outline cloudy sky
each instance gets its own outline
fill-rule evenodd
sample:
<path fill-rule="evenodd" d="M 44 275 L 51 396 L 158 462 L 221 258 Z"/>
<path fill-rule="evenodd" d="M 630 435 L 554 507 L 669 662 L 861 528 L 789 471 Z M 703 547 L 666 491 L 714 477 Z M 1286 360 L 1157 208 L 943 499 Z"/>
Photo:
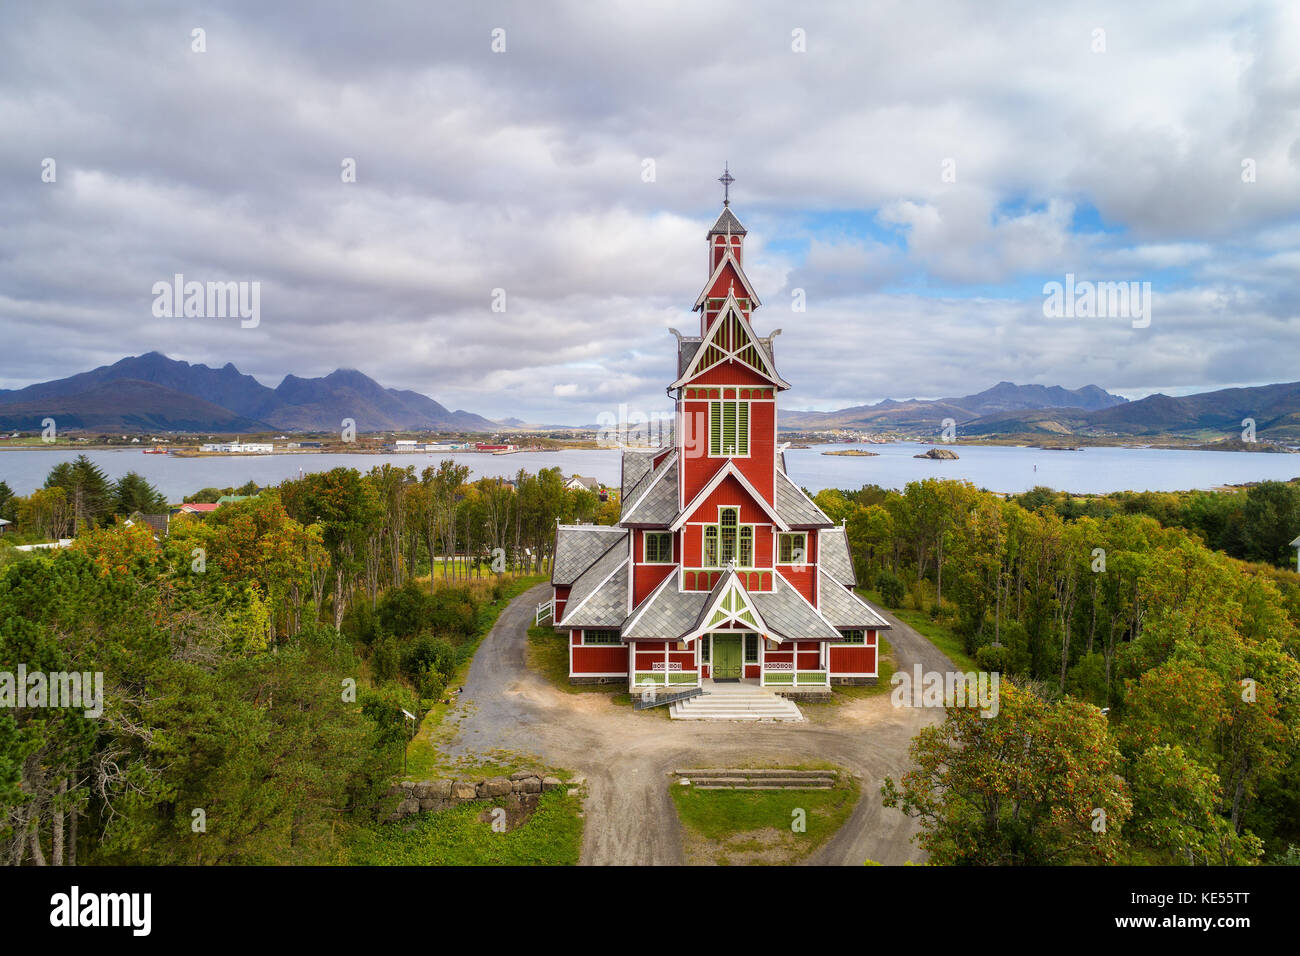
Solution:
<path fill-rule="evenodd" d="M 1294 3 L 975 3 L 531 2 L 71 3 L 13 0 L 0 8 L 0 387 L 16 388 L 153 350 L 194 363 L 233 364 L 267 383 L 354 366 L 386 385 L 420 390 L 451 407 L 535 422 L 592 422 L 621 403 L 657 410 L 674 370 L 671 328 L 699 329 L 690 309 L 707 276 L 704 234 L 719 210 L 723 161 L 734 173 L 733 208 L 749 230 L 746 265 L 763 303 L 757 329 L 783 328 L 776 350 L 790 408 L 830 409 L 891 397 L 964 395 L 1004 380 L 1078 387 L 1092 382 L 1129 397 L 1300 379 L 1300 8 Z M 190 280 L 260 282 L 260 325 L 241 329 L 238 319 L 154 317 L 152 286 L 178 273 Z M 1151 282 L 1151 320 L 1045 317 L 1043 286 L 1070 273 L 1079 280 Z M 356 182 L 343 182 L 344 160 L 355 160 Z M 505 312 L 491 310 L 496 289 L 505 290 Z"/>

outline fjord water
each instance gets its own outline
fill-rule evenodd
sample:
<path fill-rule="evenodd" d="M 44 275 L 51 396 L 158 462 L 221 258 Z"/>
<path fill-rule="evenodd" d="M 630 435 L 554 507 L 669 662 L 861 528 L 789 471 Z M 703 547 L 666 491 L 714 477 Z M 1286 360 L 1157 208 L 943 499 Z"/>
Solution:
<path fill-rule="evenodd" d="M 814 492 L 828 487 L 854 489 L 869 483 L 900 490 L 906 483 L 929 477 L 958 478 L 995 492 L 1020 492 L 1039 485 L 1080 493 L 1100 493 L 1122 490 L 1187 490 L 1264 480 L 1287 480 L 1300 475 L 1300 457 L 1284 454 L 1166 450 L 1146 448 L 1087 448 L 1077 451 L 1047 451 L 1039 448 L 953 444 L 945 446 L 960 455 L 956 461 L 913 458 L 932 446 L 901 442 L 882 445 L 823 445 L 786 451 L 787 468 L 794 481 Z M 173 502 L 204 487 L 238 487 L 251 479 L 263 487 L 307 473 L 343 466 L 365 471 L 385 463 L 420 470 L 448 457 L 470 466 L 472 479 L 488 476 L 511 477 L 519 471 L 558 467 L 566 476 L 577 472 L 615 486 L 621 477 L 618 450 L 527 452 L 499 456 L 472 452 L 428 454 L 307 454 L 186 458 L 142 454 L 140 449 L 87 451 L 86 455 L 115 480 L 130 470 L 142 474 Z M 0 476 L 16 494 L 24 495 L 41 486 L 54 464 L 76 457 L 76 450 L 0 450 Z M 875 452 L 875 457 L 826 456 L 823 451 L 859 448 Z"/>

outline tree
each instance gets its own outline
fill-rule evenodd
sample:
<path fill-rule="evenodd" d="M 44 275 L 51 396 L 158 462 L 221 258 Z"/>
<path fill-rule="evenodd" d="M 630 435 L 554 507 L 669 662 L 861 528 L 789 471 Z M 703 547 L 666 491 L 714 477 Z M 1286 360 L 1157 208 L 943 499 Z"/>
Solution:
<path fill-rule="evenodd" d="M 1276 564 L 1286 564 L 1295 561 L 1295 555 L 1288 543 L 1300 533 L 1300 485 L 1275 481 L 1266 481 L 1252 487 L 1247 491 L 1243 517 L 1243 533 L 1246 558 Z"/>
<path fill-rule="evenodd" d="M 288 514 L 304 525 L 318 524 L 321 530 L 321 540 L 329 555 L 334 577 L 334 622 L 336 629 L 341 624 L 355 579 L 362 566 L 362 557 L 371 528 L 381 519 L 382 506 L 372 485 L 354 469 L 336 468 L 327 472 L 310 474 L 296 481 L 282 483 L 279 494 Z"/>
<path fill-rule="evenodd" d="M 29 497 L 16 499 L 17 523 L 24 532 L 38 535 L 45 538 L 57 539 L 65 537 L 72 531 L 73 515 L 66 490 L 61 487 L 37 489 Z"/>
<path fill-rule="evenodd" d="M 142 476 L 132 470 L 116 482 L 113 488 L 113 514 L 128 516 L 138 511 L 144 514 L 155 514 L 167 512 L 167 499 Z"/>
<path fill-rule="evenodd" d="M 12 490 L 5 481 L 0 480 L 0 518 L 13 522 L 17 520 L 16 499 Z"/>
<path fill-rule="evenodd" d="M 887 776 L 881 789 L 885 804 L 920 820 L 922 831 L 917 839 L 934 863 L 979 865 L 1093 863 L 1113 863 L 1120 848 L 1119 833 L 1132 808 L 1120 774 L 1121 757 L 1109 735 L 1106 717 L 1095 707 L 1072 700 L 1050 703 L 1004 680 L 1001 684 L 997 716 L 985 718 L 974 708 L 949 707 L 943 724 L 922 729 L 909 750 L 916 768 L 904 774 L 899 785 Z"/>
<path fill-rule="evenodd" d="M 1262 841 L 1249 834 L 1238 834 L 1231 824 L 1215 811 L 1220 800 L 1219 779 L 1213 772 L 1190 759 L 1179 745 L 1162 745 L 1149 748 L 1137 757 L 1130 775 L 1133 786 L 1133 815 L 1129 828 L 1131 840 L 1137 845 L 1147 847 L 1159 854 L 1154 862 L 1168 860 L 1189 865 L 1248 865 L 1258 862 L 1263 853 Z"/>
<path fill-rule="evenodd" d="M 73 462 L 60 462 L 50 472 L 43 486 L 48 489 L 61 488 L 65 492 L 71 511 L 74 534 L 84 527 L 96 525 L 112 512 L 113 502 L 113 489 L 104 472 L 82 453 Z"/>

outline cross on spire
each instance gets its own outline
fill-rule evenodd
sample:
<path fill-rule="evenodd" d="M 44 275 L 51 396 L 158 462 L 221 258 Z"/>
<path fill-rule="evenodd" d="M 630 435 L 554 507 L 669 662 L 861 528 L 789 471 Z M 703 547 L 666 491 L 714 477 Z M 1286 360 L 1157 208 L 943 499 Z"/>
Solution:
<path fill-rule="evenodd" d="M 724 164 L 724 174 L 717 180 L 724 185 L 724 206 L 729 206 L 729 187 L 735 180 L 729 172 L 729 164 Z"/>

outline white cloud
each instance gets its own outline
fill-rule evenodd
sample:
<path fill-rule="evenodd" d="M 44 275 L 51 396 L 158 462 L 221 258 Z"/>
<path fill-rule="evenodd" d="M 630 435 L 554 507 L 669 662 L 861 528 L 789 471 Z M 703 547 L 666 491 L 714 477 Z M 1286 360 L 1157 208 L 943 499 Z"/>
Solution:
<path fill-rule="evenodd" d="M 1164 11 L 1113 1 L 994 9 L 963 4 L 789 7 L 776 3 L 437 6 L 413 1 L 373 9 L 251 4 L 115 10 L 46 8 L 0 11 L 0 286 L 0 386 L 17 387 L 154 349 L 191 361 L 235 365 L 269 383 L 346 366 L 488 416 L 584 422 L 622 402 L 658 410 L 674 370 L 671 327 L 695 328 L 689 308 L 706 277 L 704 231 L 717 209 L 717 172 L 726 159 L 737 176 L 734 208 L 749 228 L 746 265 L 766 304 L 757 325 L 786 329 L 776 348 L 793 407 L 834 407 L 879 398 L 970 393 L 1002 379 L 1141 392 L 1290 378 L 1300 304 L 1294 280 L 1300 249 L 1300 16 L 1295 5 L 1195 2 Z M 1097 278 L 1161 276 L 1151 330 L 1044 321 L 1037 286 L 1068 271 Z M 174 274 L 264 283 L 260 328 L 150 317 L 150 285 Z M 198 22 L 208 30 L 208 53 L 189 52 L 189 30 Z M 505 25 L 509 52 L 490 53 L 489 30 Z M 40 183 L 39 161 L 57 158 L 59 182 Z M 790 52 L 791 25 L 807 30 L 808 53 Z M 790 313 L 790 288 L 805 288 L 810 311 Z M 340 182 L 342 158 L 356 158 L 358 182 Z M 1090 51 L 1092 28 L 1106 27 L 1106 53 Z M 1241 181 L 1242 159 L 1255 161 L 1256 182 Z M 491 311 L 494 289 L 505 289 L 506 312 Z M 645 157 L 655 159 L 655 182 L 640 178 Z"/>

